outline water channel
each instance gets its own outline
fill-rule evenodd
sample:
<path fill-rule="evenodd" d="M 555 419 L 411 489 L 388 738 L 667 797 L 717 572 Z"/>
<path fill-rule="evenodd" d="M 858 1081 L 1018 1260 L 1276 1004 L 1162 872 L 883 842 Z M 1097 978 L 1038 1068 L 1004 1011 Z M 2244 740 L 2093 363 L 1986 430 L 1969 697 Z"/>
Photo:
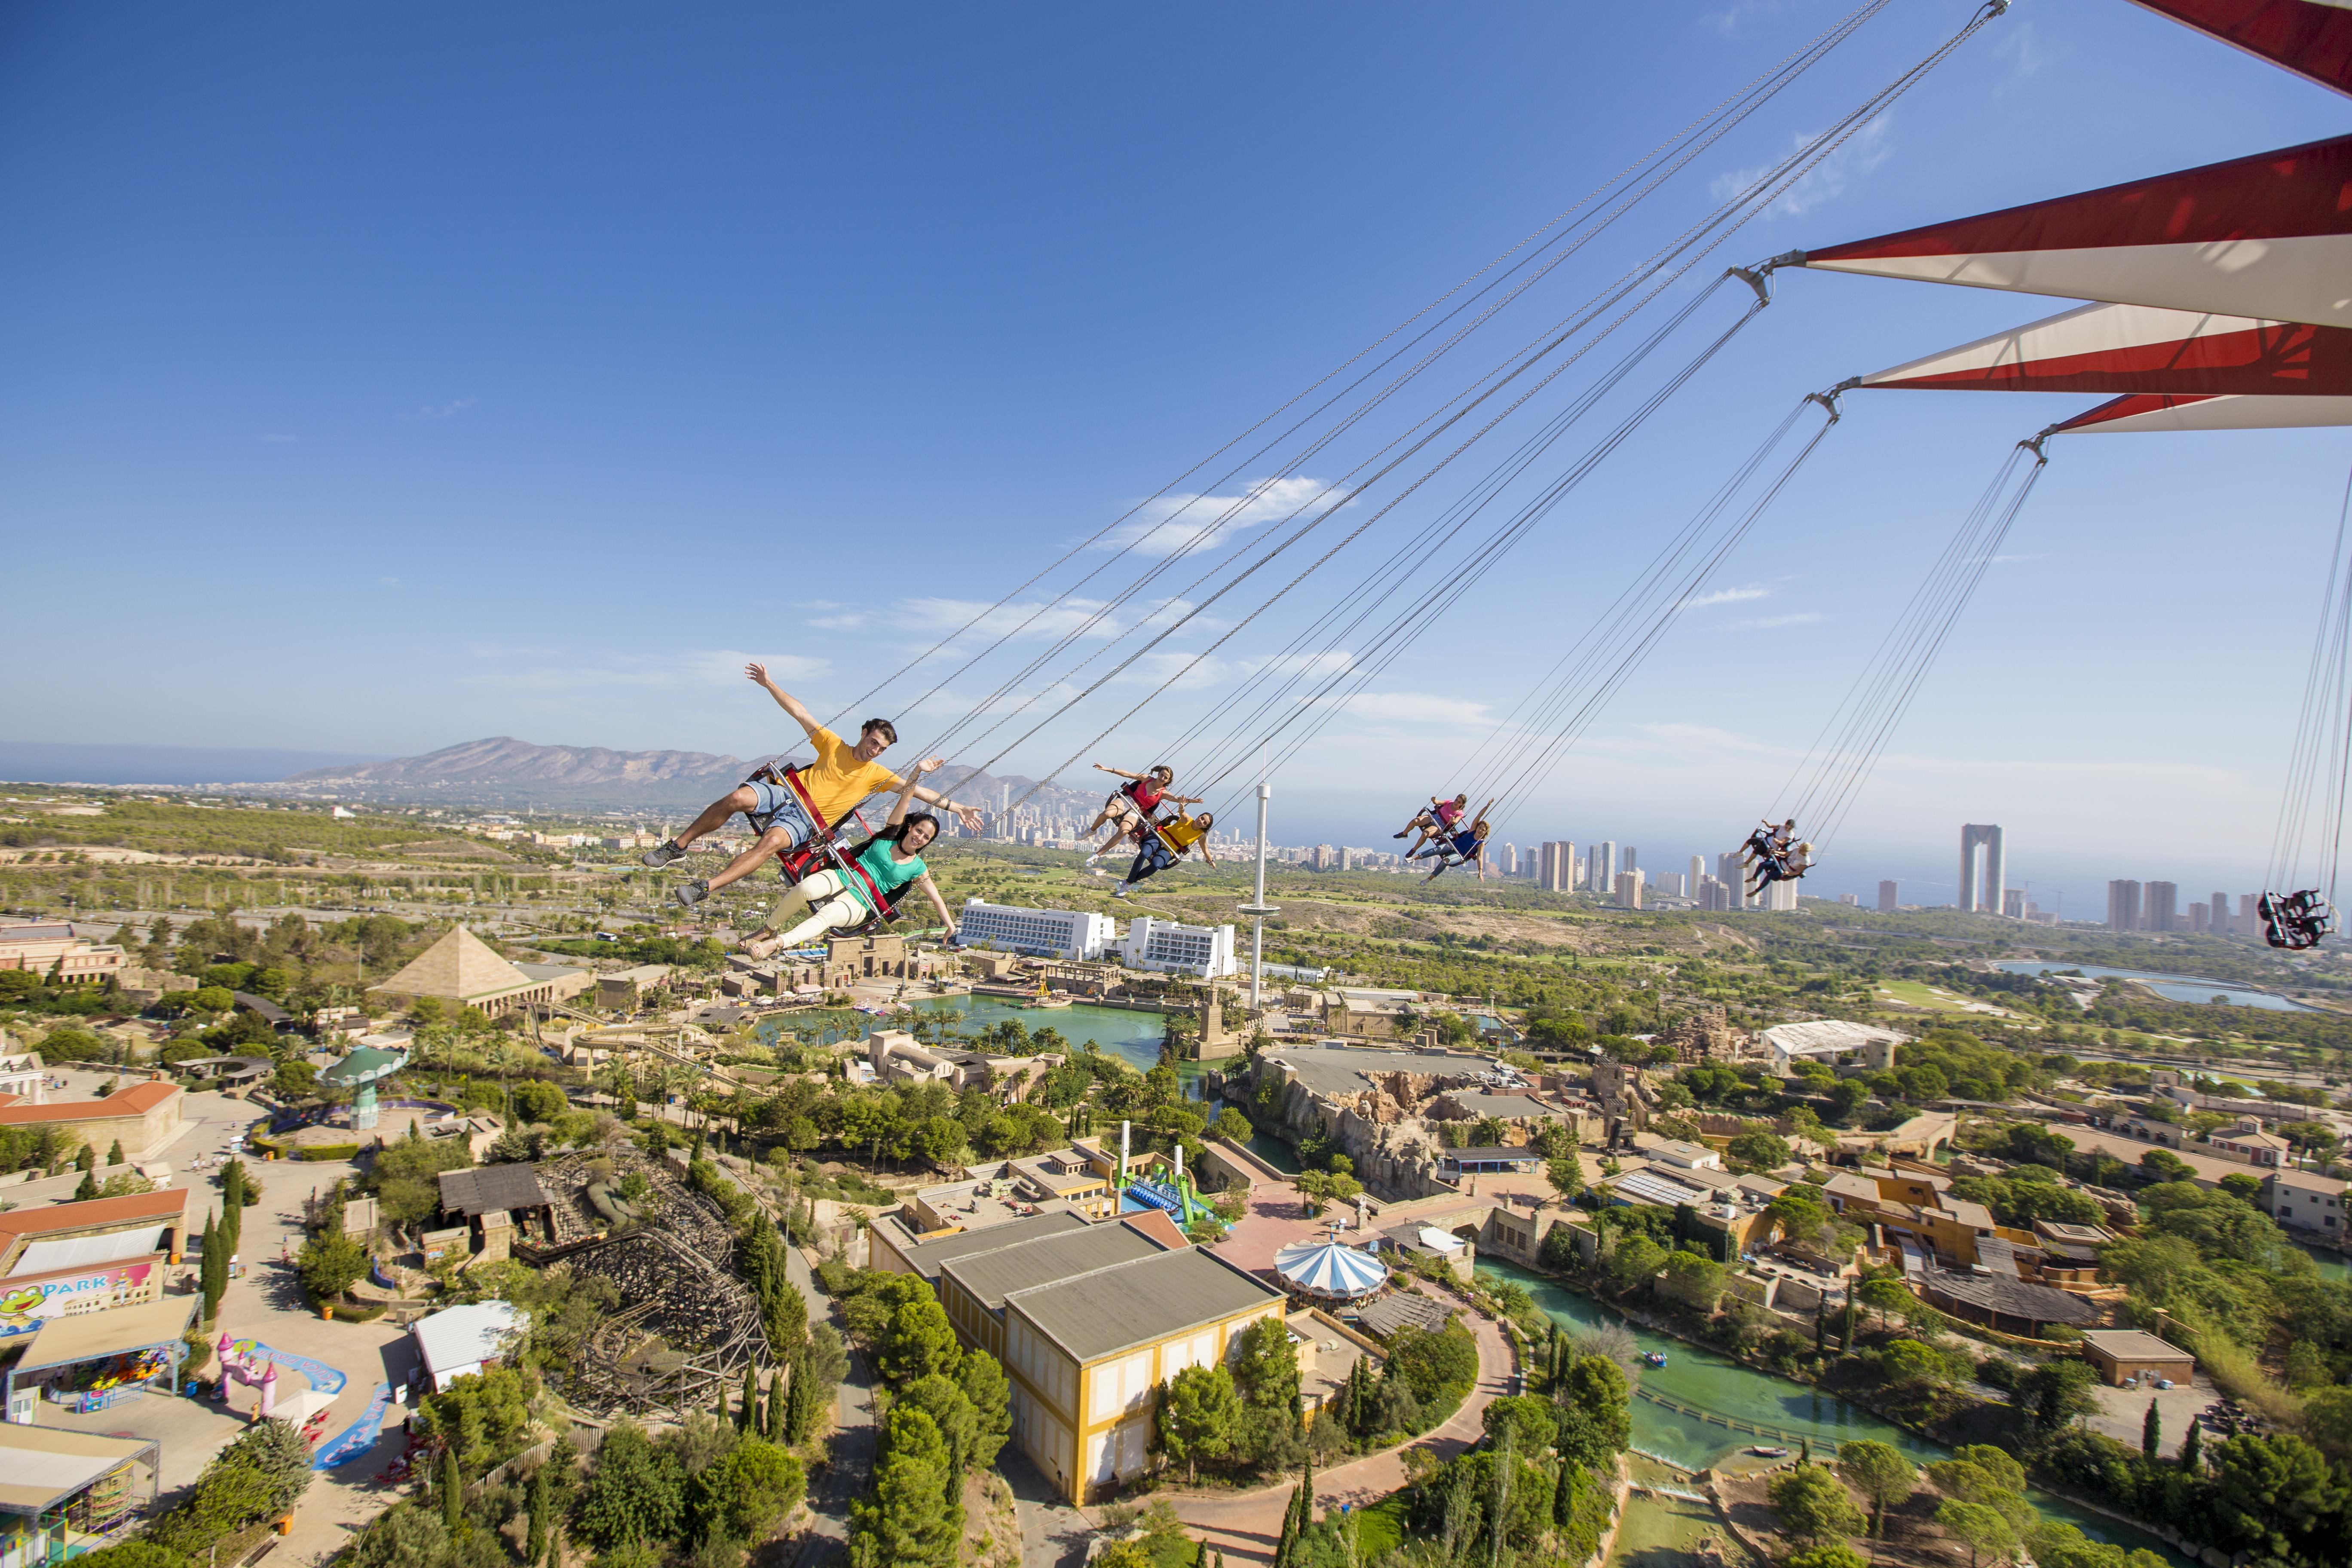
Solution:
<path fill-rule="evenodd" d="M 1811 1445 L 1816 1459 L 1831 1458 L 1836 1444 L 1867 1438 L 1885 1442 L 1922 1464 L 1948 1457 L 1948 1450 L 1811 1387 L 1745 1366 L 1682 1342 L 1635 1328 L 1640 1349 L 1666 1354 L 1665 1366 L 1640 1368 L 1639 1391 L 1632 1407 L 1633 1447 L 1690 1469 L 1708 1468 L 1753 1444 Z M 1587 1330 L 1621 1321 L 1586 1297 L 1509 1263 L 1481 1259 L 1476 1266 L 1480 1275 L 1520 1283 L 1543 1312 L 1568 1330 Z M 2045 1517 L 2076 1526 L 2095 1540 L 2158 1552 L 2180 1568 L 2193 1568 L 2190 1561 L 2156 1538 L 2032 1489 L 2028 1498 Z M 1758 1431 L 1742 1431 L 1726 1425 L 1728 1420 Z"/>
<path fill-rule="evenodd" d="M 2111 977 L 2141 981 L 2164 999 L 2179 1003 L 2209 1005 L 2215 1003 L 2274 1011 L 2303 1012 L 2315 1010 L 2274 994 L 2194 977 L 2061 963 L 2017 960 L 1995 962 L 1991 967 L 2008 973 L 2034 975 L 2070 971 L 2095 980 Z"/>
<path fill-rule="evenodd" d="M 1032 1032 L 1052 1028 L 1072 1046 L 1091 1044 L 1144 1072 L 1158 1064 L 1166 1017 L 1162 1012 L 1104 1007 L 1076 1004 L 1064 1007 L 1038 1008 L 1013 999 L 985 995 L 964 995 L 926 1000 L 914 1005 L 924 1013 L 955 1015 L 950 1027 L 969 1035 L 1009 1019 L 1016 1020 Z M 781 1026 L 819 1044 L 860 1037 L 884 1020 L 847 1009 L 818 1009 L 787 1015 L 764 1027 Z M 1200 1062 L 1181 1060 L 1172 1063 L 1189 1098 L 1199 1098 L 1205 1068 Z M 1286 1170 L 1297 1170 L 1297 1163 L 1286 1147 Z"/>

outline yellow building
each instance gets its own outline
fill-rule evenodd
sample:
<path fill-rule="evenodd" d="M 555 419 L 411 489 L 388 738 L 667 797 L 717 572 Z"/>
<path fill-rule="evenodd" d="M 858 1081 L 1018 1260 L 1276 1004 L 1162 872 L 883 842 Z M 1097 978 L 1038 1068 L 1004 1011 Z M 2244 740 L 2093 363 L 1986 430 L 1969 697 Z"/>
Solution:
<path fill-rule="evenodd" d="M 1153 1390 L 1188 1366 L 1220 1363 L 1234 1353 L 1239 1334 L 1256 1320 L 1282 1318 L 1286 1294 L 1220 1258 L 1190 1246 L 1161 1212 L 1092 1225 L 1066 1210 L 973 1230 L 917 1237 L 888 1215 L 871 1229 L 871 1266 L 929 1280 L 961 1342 L 996 1356 L 1009 1375 L 1013 1439 L 1074 1504 L 1084 1504 L 1095 1489 L 1130 1478 L 1143 1469 L 1151 1432 Z"/>
<path fill-rule="evenodd" d="M 1145 1468 L 1155 1389 L 1189 1366 L 1219 1363 L 1234 1354 L 1239 1336 L 1253 1321 L 1283 1319 L 1285 1294 L 1212 1253 L 1190 1246 L 1007 1292 L 1002 1313 L 1014 1440 L 1075 1504 L 1083 1504 L 1094 1489 L 1137 1475 Z"/>

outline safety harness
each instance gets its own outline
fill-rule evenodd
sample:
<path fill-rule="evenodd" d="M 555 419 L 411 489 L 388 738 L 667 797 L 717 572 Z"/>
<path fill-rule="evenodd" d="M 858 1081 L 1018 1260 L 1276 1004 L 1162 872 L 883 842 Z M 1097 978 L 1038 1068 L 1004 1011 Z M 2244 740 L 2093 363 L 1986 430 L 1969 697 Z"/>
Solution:
<path fill-rule="evenodd" d="M 872 913 L 857 924 L 832 933 L 837 938 L 866 935 L 890 921 L 908 884 L 887 895 L 855 857 L 843 853 L 842 835 L 816 808 L 796 766 L 777 767 L 772 762 L 762 764 L 747 782 L 762 782 L 791 790 L 815 830 L 807 843 L 777 853 L 781 879 L 788 883 L 798 883 L 817 869 L 832 869 L 844 879 L 845 890 L 863 889 Z M 850 816 L 870 840 L 872 836 L 861 816 L 853 808 Z"/>

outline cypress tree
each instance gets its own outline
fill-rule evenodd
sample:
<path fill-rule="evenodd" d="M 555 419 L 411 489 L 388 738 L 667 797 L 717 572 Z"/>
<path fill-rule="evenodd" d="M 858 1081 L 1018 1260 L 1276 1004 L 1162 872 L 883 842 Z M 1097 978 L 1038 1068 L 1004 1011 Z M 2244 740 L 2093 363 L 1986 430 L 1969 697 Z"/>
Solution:
<path fill-rule="evenodd" d="M 1825 1343 L 1825 1312 L 1822 1306 L 1817 1305 L 1813 1327 L 1813 1339 L 1815 1353 L 1818 1357 L 1824 1352 Z"/>
<path fill-rule="evenodd" d="M 111 1166 L 120 1165 L 125 1163 L 124 1152 L 121 1141 L 117 1139 L 112 1142 L 107 1159 L 107 1163 Z"/>
<path fill-rule="evenodd" d="M 2142 1448 L 2144 1456 L 2151 1461 L 2159 1458 L 2161 1442 L 2161 1418 L 2158 1401 L 2151 1396 L 2144 1417 L 2142 1435 Z"/>
<path fill-rule="evenodd" d="M 221 1227 L 208 1215 L 200 1269 L 200 1281 L 204 1298 L 204 1319 L 208 1323 L 216 1321 L 228 1278 L 227 1268 L 228 1247 Z"/>
<path fill-rule="evenodd" d="M 2183 1471 L 2194 1476 L 2201 1470 L 2201 1427 L 2198 1417 L 2192 1415 L 2185 1430 L 2179 1462 Z"/>
<path fill-rule="evenodd" d="M 1840 1336 L 1842 1353 L 1852 1353 L 1856 1324 L 1856 1303 L 1850 1292 L 1844 1305 Z"/>
<path fill-rule="evenodd" d="M 1574 1506 L 1573 1479 L 1577 1469 L 1570 1460 L 1562 1459 L 1556 1473 L 1552 1516 L 1555 1526 L 1564 1530 L 1572 1521 Z"/>
<path fill-rule="evenodd" d="M 738 1430 L 750 1435 L 757 1426 L 760 1411 L 760 1387 L 757 1363 L 747 1359 L 744 1382 L 737 1421 Z"/>
<path fill-rule="evenodd" d="M 444 1447 L 440 1473 L 440 1489 L 445 1527 L 453 1541 L 461 1533 L 463 1523 L 463 1483 L 457 1458 L 453 1447 Z"/>
<path fill-rule="evenodd" d="M 100 1194 L 94 1173 L 84 1171 L 73 1194 L 73 1201 L 85 1201 L 97 1198 Z"/>
<path fill-rule="evenodd" d="M 784 1440 L 785 1414 L 789 1384 L 801 1375 L 796 1359 L 779 1363 L 763 1408 L 764 1421 L 760 1434 L 767 1442 L 782 1444 Z"/>
<path fill-rule="evenodd" d="M 542 1463 L 533 1472 L 529 1492 L 529 1518 L 525 1568 L 537 1568 L 546 1554 L 549 1544 L 549 1523 L 551 1512 L 551 1505 L 546 1464 Z"/>
<path fill-rule="evenodd" d="M 714 1379 L 715 1401 L 715 1416 L 719 1425 L 723 1426 L 729 1424 L 730 1412 L 727 1384 L 723 1379 Z"/>
<path fill-rule="evenodd" d="M 75 1158 L 75 1168 L 79 1171 L 87 1173 L 94 1169 L 96 1163 L 95 1150 L 86 1142 L 79 1148 Z"/>
<path fill-rule="evenodd" d="M 796 1446 L 807 1440 L 813 1433 L 819 1414 L 817 1380 L 811 1372 L 807 1354 L 796 1358 L 792 1367 L 785 1414 L 784 1437 L 789 1445 Z"/>

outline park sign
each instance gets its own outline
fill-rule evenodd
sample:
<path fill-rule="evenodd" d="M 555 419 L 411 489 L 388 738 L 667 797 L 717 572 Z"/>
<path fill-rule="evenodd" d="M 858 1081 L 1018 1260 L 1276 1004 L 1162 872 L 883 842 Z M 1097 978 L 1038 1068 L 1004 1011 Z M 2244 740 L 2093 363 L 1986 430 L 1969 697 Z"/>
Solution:
<path fill-rule="evenodd" d="M 55 1318 L 106 1310 L 156 1299 L 160 1296 L 160 1267 L 164 1255 L 160 1253 L 103 1265 L 68 1268 L 37 1277 L 0 1280 L 0 1342 L 9 1337 L 33 1333 Z"/>

